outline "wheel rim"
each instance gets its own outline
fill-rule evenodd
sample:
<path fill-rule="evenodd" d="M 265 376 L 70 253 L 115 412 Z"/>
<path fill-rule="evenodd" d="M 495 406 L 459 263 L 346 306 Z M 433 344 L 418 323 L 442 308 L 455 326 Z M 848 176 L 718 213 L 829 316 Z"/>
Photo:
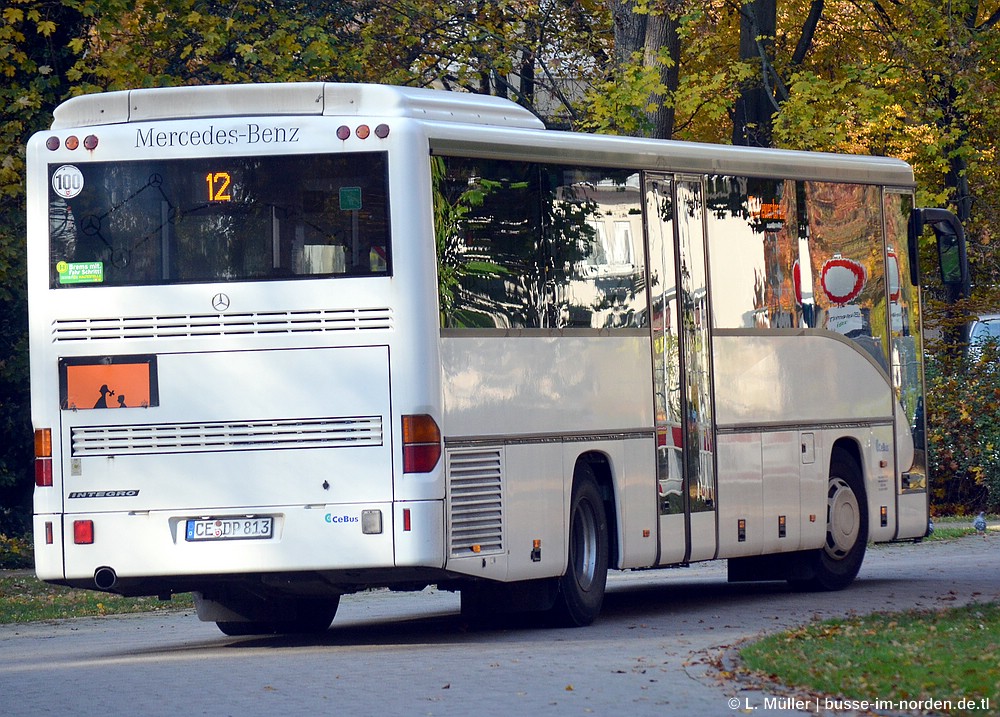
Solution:
<path fill-rule="evenodd" d="M 828 495 L 828 511 L 826 553 L 834 560 L 840 560 L 846 557 L 857 542 L 860 531 L 860 508 L 856 495 L 847 482 L 838 477 L 831 477 Z"/>
<path fill-rule="evenodd" d="M 597 520 L 592 505 L 587 501 L 581 501 L 577 506 L 572 520 L 571 563 L 576 581 L 582 590 L 586 591 L 590 589 L 596 577 L 598 556 Z"/>

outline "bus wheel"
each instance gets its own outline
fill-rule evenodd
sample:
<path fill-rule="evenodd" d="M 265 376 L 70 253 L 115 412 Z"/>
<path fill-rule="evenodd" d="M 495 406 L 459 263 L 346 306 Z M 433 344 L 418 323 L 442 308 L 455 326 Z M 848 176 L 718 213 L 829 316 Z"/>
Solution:
<path fill-rule="evenodd" d="M 339 596 L 332 599 L 318 600 L 298 600 L 290 604 L 283 604 L 285 614 L 274 619 L 262 620 L 217 622 L 218 627 L 225 635 L 236 636 L 282 634 L 319 634 L 325 632 L 331 625 L 339 606 Z"/>
<path fill-rule="evenodd" d="M 585 464 L 581 464 L 575 477 L 571 502 L 567 568 L 565 573 L 558 581 L 558 596 L 551 612 L 553 623 L 564 626 L 584 626 L 593 622 L 601 611 L 606 586 L 609 554 L 608 527 L 603 501 L 592 470 Z"/>
<path fill-rule="evenodd" d="M 812 577 L 804 581 L 792 581 L 797 586 L 814 590 L 840 590 L 850 584 L 858 574 L 865 555 L 868 537 L 868 508 L 863 486 L 862 472 L 855 459 L 845 451 L 835 451 L 832 457 L 828 486 L 826 545 L 812 555 Z"/>

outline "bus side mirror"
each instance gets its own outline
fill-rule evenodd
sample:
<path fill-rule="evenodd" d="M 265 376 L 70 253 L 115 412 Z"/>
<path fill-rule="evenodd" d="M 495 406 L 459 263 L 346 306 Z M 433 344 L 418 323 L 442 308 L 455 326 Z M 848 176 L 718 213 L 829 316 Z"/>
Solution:
<path fill-rule="evenodd" d="M 934 208 L 915 208 L 911 213 L 909 225 L 909 246 L 911 274 L 911 283 L 917 284 L 919 279 L 916 257 L 918 253 L 918 240 L 925 226 L 929 227 L 935 232 L 942 283 L 956 294 L 956 298 L 967 297 L 971 294 L 964 230 L 958 218 L 950 211 Z"/>

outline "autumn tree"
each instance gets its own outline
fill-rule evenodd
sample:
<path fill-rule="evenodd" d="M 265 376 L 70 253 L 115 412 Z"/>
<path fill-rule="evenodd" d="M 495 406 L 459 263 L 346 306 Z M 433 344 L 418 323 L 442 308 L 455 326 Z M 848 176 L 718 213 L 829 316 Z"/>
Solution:
<path fill-rule="evenodd" d="M 598 68 L 606 64 L 611 48 L 604 5 L 598 0 L 385 0 L 367 14 L 364 29 L 366 65 L 379 68 L 373 73 L 388 83 L 430 86 L 509 98 L 533 112 L 552 127 L 569 128 L 580 121 L 579 99 Z"/>
<path fill-rule="evenodd" d="M 684 0 L 665 0 L 658 2 L 643 0 L 608 0 L 613 32 L 612 62 L 603 80 L 595 83 L 589 97 L 589 111 L 591 115 L 586 126 L 599 131 L 619 131 L 624 134 L 665 138 L 673 137 L 675 113 L 674 105 L 680 74 L 681 39 L 680 30 L 690 1 Z"/>
<path fill-rule="evenodd" d="M 235 3 L 224 0 L 102 0 L 91 3 L 96 7 L 86 32 L 70 40 L 70 46 L 79 56 L 68 74 L 76 92 L 191 84 L 322 80 L 339 81 L 370 81 L 358 52 L 364 12 L 378 4 L 369 0 L 322 5 L 304 0 L 285 0 L 279 3 Z"/>
<path fill-rule="evenodd" d="M 992 258 L 991 244 L 1000 213 L 995 139 L 1000 135 L 1000 98 L 998 94 L 998 59 L 1000 52 L 1000 6 L 990 10 L 977 0 L 958 0 L 948 3 L 917 0 L 903 7 L 873 0 L 867 18 L 880 39 L 887 62 L 898 68 L 894 94 L 907 112 L 906 126 L 901 127 L 899 153 L 914 163 L 924 186 L 933 191 L 929 201 L 950 204 L 971 235 L 973 281 L 982 286 L 1000 281 L 1000 267 Z"/>
<path fill-rule="evenodd" d="M 967 223 L 975 285 L 970 311 L 1000 306 L 1000 266 L 993 256 L 996 226 L 1000 225 L 1000 168 L 995 147 L 1000 131 L 1000 9 L 977 0 L 702 0 L 349 0 L 325 4 L 296 0 L 260 4 L 213 0 L 8 0 L 0 13 L 0 107 L 0 430 L 0 491 L 5 505 L 24 506 L 31 487 L 24 249 L 24 146 L 29 136 L 49 124 L 52 109 L 68 96 L 86 92 L 164 85 L 307 80 L 380 82 L 492 94 L 513 99 L 555 127 L 683 139 L 898 156 L 915 168 L 920 205 L 954 207 Z M 938 402 L 954 402 L 945 376 Z M 937 293 L 931 283 L 925 293 L 933 304 Z"/>
<path fill-rule="evenodd" d="M 0 112 L 0 294 L 0 465 L 0 532 L 19 533 L 29 526 L 32 479 L 32 429 L 30 421 L 27 331 L 27 295 L 24 239 L 26 229 L 24 188 L 25 158 L 24 144 L 32 133 L 45 127 L 49 120 L 51 108 L 69 93 L 71 85 L 66 73 L 76 59 L 69 45 L 86 28 L 85 8 L 76 2 L 46 2 L 42 0 L 8 0 L 0 16 Z"/>
<path fill-rule="evenodd" d="M 733 110 L 733 144 L 766 147 L 772 146 L 772 117 L 781 110 L 781 104 L 789 99 L 785 76 L 776 68 L 775 59 L 778 13 L 778 0 L 740 0 L 738 10 L 740 22 L 739 43 L 740 60 L 757 68 L 756 72 L 748 76 Z M 793 71 L 804 62 L 823 11 L 824 0 L 813 0 L 803 23 L 786 71 Z"/>

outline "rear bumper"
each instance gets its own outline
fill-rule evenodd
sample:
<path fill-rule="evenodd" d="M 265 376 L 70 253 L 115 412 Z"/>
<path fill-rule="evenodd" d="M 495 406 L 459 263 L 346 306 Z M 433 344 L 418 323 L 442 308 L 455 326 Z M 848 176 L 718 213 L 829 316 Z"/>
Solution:
<path fill-rule="evenodd" d="M 118 512 L 34 516 L 36 571 L 40 579 L 94 588 L 94 575 L 100 570 L 110 568 L 123 584 L 140 585 L 145 578 L 176 577 L 178 584 L 198 585 L 198 576 L 235 576 L 247 574 L 340 571 L 375 571 L 391 577 L 396 568 L 409 575 L 409 568 L 441 569 L 444 565 L 444 504 L 439 500 L 389 503 L 259 507 L 254 510 L 253 516 L 272 516 L 274 523 L 273 537 L 265 539 L 190 541 L 186 538 L 187 520 L 208 517 L 224 519 L 245 518 L 248 514 L 237 510 Z M 74 543 L 74 521 L 93 520 L 93 544 Z M 372 532 L 372 520 L 366 522 L 369 532 L 363 532 L 362 511 L 378 511 L 381 516 L 381 532 Z M 409 520 L 404 522 L 403 510 L 409 511 Z M 45 537 L 50 531 L 53 539 L 49 544 Z"/>

